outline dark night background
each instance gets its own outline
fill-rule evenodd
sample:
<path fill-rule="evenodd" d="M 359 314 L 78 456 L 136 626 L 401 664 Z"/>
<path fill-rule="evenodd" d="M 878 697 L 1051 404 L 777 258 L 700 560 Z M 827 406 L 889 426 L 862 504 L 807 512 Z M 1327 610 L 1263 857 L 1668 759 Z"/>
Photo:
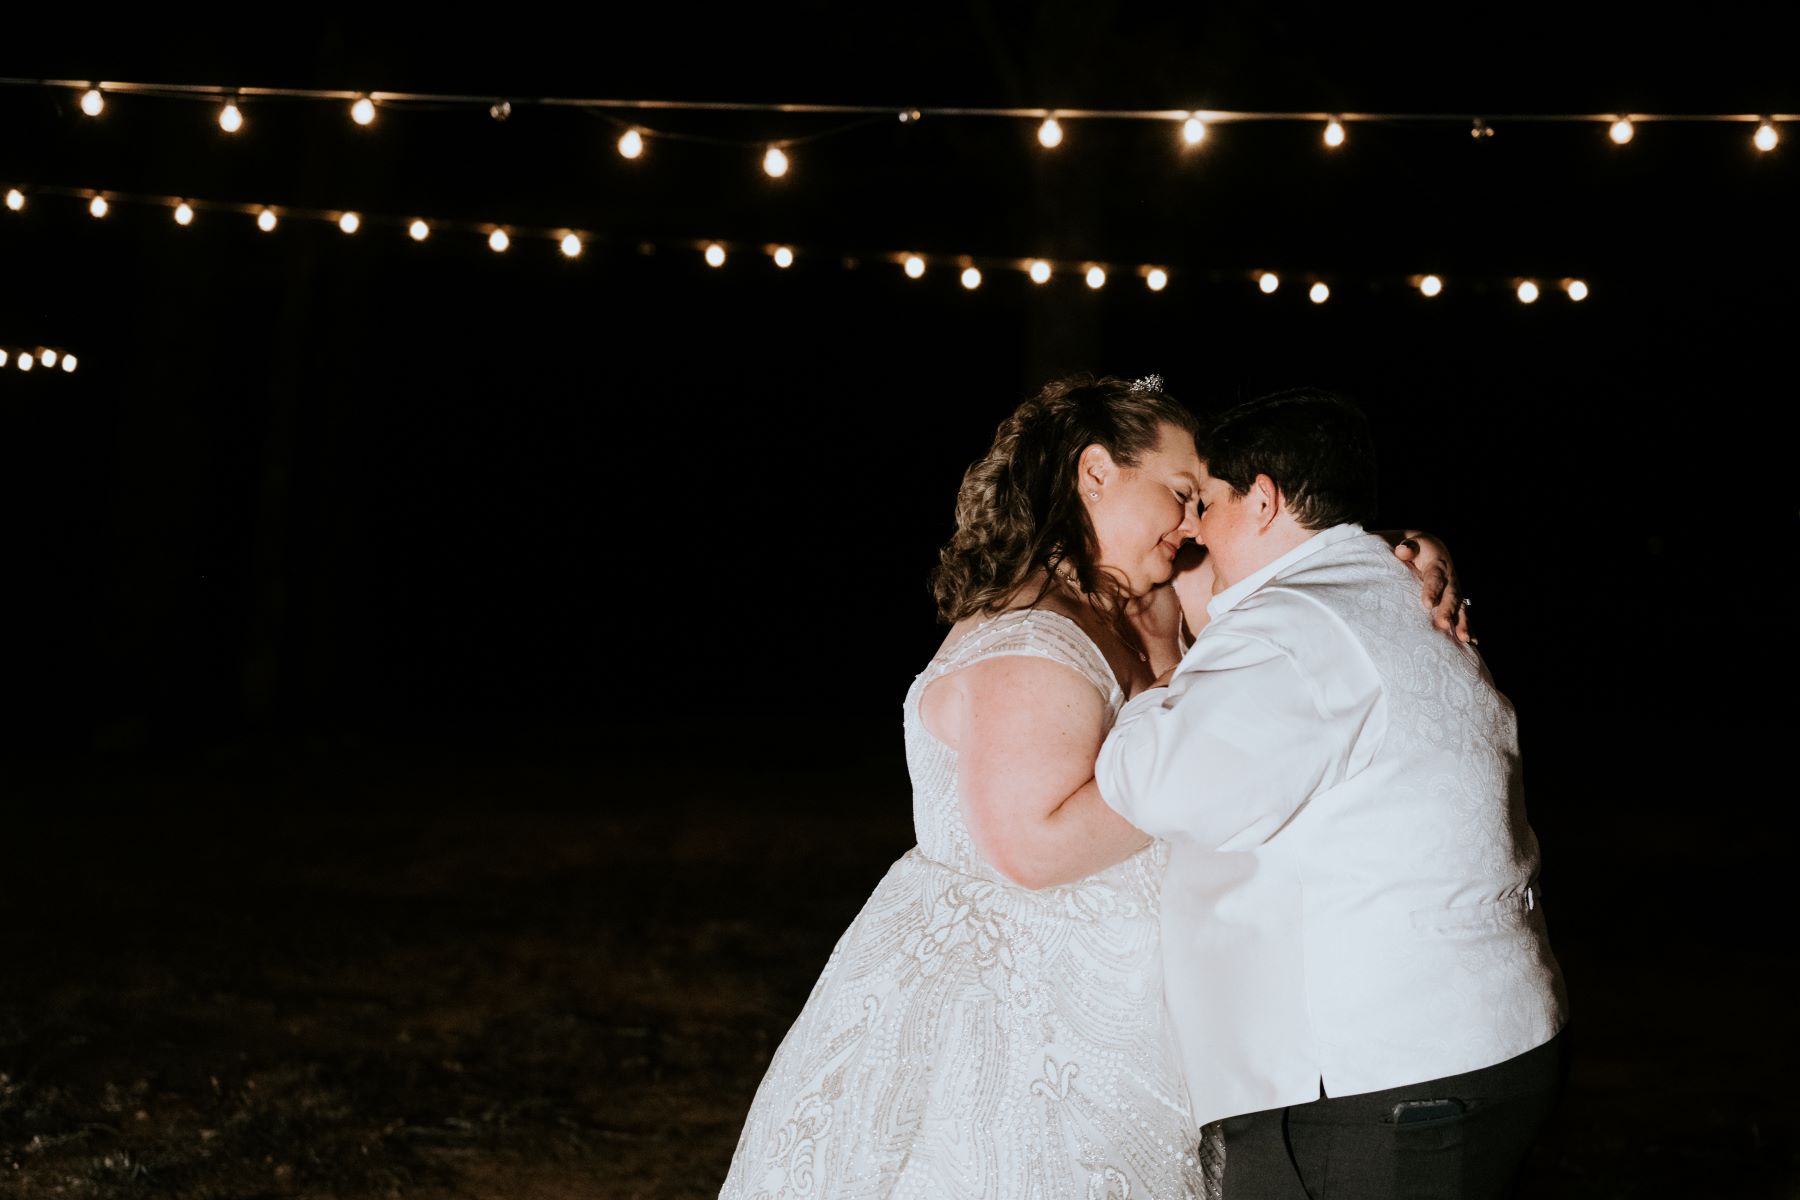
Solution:
<path fill-rule="evenodd" d="M 635 164 L 613 151 L 616 127 L 579 111 L 388 110 L 363 131 L 335 103 L 247 102 L 243 134 L 220 133 L 210 104 L 117 95 L 90 121 L 69 92 L 0 88 L 0 186 L 69 186 L 592 230 L 579 262 L 521 238 L 505 256 L 447 230 L 420 246 L 373 222 L 355 237 L 293 218 L 266 237 L 246 217 L 204 213 L 180 231 L 165 210 L 43 197 L 0 217 L 0 346 L 68 346 L 80 371 L 0 372 L 0 479 L 7 520 L 7 867 L 0 986 L 0 1195 L 701 1195 L 716 1190 L 751 1091 L 841 927 L 909 838 L 899 698 L 939 641 L 925 585 L 961 473 L 1014 403 L 1059 372 L 1158 373 L 1195 409 L 1304 383 L 1344 389 L 1369 410 L 1383 445 L 1383 517 L 1450 541 L 1493 673 L 1518 706 L 1554 937 L 1570 981 L 1580 1053 L 1565 1110 L 1533 1161 L 1533 1195 L 1796 1195 L 1785 742 L 1791 735 L 1795 266 L 1800 124 L 1764 156 L 1744 125 L 1646 123 L 1622 149 L 1596 124 L 1350 125 L 1347 146 L 1327 153 L 1315 125 L 1220 124 L 1191 152 L 1167 125 L 1072 120 L 1053 154 L 1025 121 L 887 118 L 797 147 L 787 179 L 764 178 L 758 150 L 657 138 Z M 1793 8 L 1491 10 L 1372 18 L 1353 7 L 1055 4 L 553 13 L 244 16 L 260 27 L 32 20 L 7 32 L 0 76 L 665 99 L 1408 112 L 1799 112 Z M 944 264 L 914 284 L 875 251 L 1166 263 L 1164 294 L 1120 273 L 1102 291 L 995 270 L 970 294 Z M 642 113 L 647 127 L 754 143 L 834 128 L 837 117 Z M 1516 303 L 1509 278 L 1586 278 L 1593 298 Z M 741 243 L 724 269 L 639 241 L 698 238 Z M 769 241 L 799 249 L 788 273 L 750 249 Z M 1405 281 L 1429 269 L 1448 287 L 1427 303 Z M 1256 295 L 1250 269 L 1282 272 L 1278 295 Z M 1305 301 L 1311 274 L 1332 283 L 1328 305 Z"/>

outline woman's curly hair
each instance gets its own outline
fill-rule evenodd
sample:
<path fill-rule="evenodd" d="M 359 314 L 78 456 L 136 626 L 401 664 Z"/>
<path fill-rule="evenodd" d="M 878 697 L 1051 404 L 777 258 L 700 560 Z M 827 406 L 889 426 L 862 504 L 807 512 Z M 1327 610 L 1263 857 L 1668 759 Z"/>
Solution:
<path fill-rule="evenodd" d="M 1000 423 L 988 454 L 968 468 L 959 491 L 955 510 L 956 528 L 929 579 L 941 621 L 950 624 L 977 613 L 998 613 L 1038 569 L 1046 572 L 1044 586 L 1032 603 L 1042 600 L 1060 563 L 1069 563 L 1083 592 L 1105 609 L 1120 614 L 1124 584 L 1099 566 L 1097 538 L 1079 494 L 1079 457 L 1089 445 L 1100 444 L 1121 466 L 1135 466 L 1158 444 L 1165 422 L 1194 435 L 1199 427 L 1195 417 L 1160 390 L 1136 389 L 1127 380 L 1083 374 L 1052 381 Z"/>

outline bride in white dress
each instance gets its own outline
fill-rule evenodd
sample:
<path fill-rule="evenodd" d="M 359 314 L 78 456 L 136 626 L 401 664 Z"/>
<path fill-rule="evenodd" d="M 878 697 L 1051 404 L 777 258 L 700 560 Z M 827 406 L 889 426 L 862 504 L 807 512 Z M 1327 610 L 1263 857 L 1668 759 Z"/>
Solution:
<path fill-rule="evenodd" d="M 1168 583 L 1178 550 L 1197 530 L 1195 419 L 1150 382 L 1080 377 L 1052 383 L 1003 422 L 987 456 L 968 470 L 957 501 L 957 529 L 932 580 L 949 636 L 906 693 L 903 718 L 918 845 L 893 865 L 838 943 L 760 1085 L 737 1146 L 720 1199 L 1123 1200 L 1217 1197 L 1223 1150 L 1214 1130 L 1194 1130 L 1164 1003 L 1158 940 L 1159 893 L 1166 851 L 1107 808 L 1092 785 L 1092 764 L 1121 702 L 1177 660 L 1180 613 Z"/>

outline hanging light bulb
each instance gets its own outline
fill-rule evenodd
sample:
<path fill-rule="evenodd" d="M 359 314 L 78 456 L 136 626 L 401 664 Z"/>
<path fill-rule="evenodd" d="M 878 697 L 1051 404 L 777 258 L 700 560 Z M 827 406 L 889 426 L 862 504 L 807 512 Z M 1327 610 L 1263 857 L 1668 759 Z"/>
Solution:
<path fill-rule="evenodd" d="M 907 255 L 904 260 L 903 267 L 905 274 L 910 278 L 915 280 L 921 278 L 925 272 L 926 266 L 925 261 L 919 255 Z"/>
<path fill-rule="evenodd" d="M 109 210 L 109 204 L 103 196 L 95 195 L 90 202 L 89 211 L 91 216 L 97 219 L 105 217 Z"/>
<path fill-rule="evenodd" d="M 18 188 L 13 188 L 6 191 L 5 202 L 8 209 L 15 212 L 21 211 L 25 203 L 25 196 Z"/>
<path fill-rule="evenodd" d="M 411 238 L 418 242 L 423 242 L 430 235 L 430 228 L 427 222 L 422 219 L 415 219 L 410 223 L 408 231 Z"/>
<path fill-rule="evenodd" d="M 1037 137 L 1043 147 L 1049 149 L 1059 146 L 1063 139 L 1063 130 L 1059 123 L 1054 117 L 1045 117 L 1038 130 Z"/>
<path fill-rule="evenodd" d="M 174 211 L 174 219 L 179 226 L 185 227 L 191 224 L 194 217 L 194 211 L 188 203 L 184 201 L 177 205 Z"/>
<path fill-rule="evenodd" d="M 29 372 L 35 367 L 35 360 L 32 355 L 27 352 L 21 352 L 17 357 L 16 362 L 17 368 L 23 372 Z"/>
<path fill-rule="evenodd" d="M 360 215 L 354 212 L 344 212 L 340 217 L 337 223 L 341 231 L 348 236 L 354 234 L 359 230 L 361 222 Z"/>
<path fill-rule="evenodd" d="M 46 368 L 53 368 L 57 365 L 58 357 L 57 352 L 53 349 L 49 348 L 45 348 L 40 353 L 40 362 Z"/>
<path fill-rule="evenodd" d="M 1167 272 L 1161 268 L 1151 268 L 1146 274 L 1145 278 L 1147 287 L 1152 291 L 1159 292 L 1167 286 L 1168 280 Z"/>
<path fill-rule="evenodd" d="M 351 118 L 359 126 L 369 126 L 375 120 L 376 112 L 374 103 L 369 96 L 359 96 L 351 107 Z"/>
<path fill-rule="evenodd" d="M 1323 281 L 1313 283 L 1309 291 L 1309 299 L 1316 304 L 1323 304 L 1329 299 L 1330 289 Z"/>
<path fill-rule="evenodd" d="M 778 146 L 770 146 L 765 153 L 763 160 L 763 169 L 770 178 L 779 178 L 785 175 L 789 168 L 789 159 L 785 152 Z"/>
<path fill-rule="evenodd" d="M 1521 303 L 1530 304 L 1535 302 L 1539 297 L 1540 292 L 1537 284 L 1530 280 L 1524 280 L 1519 283 L 1516 290 L 1517 297 Z"/>
<path fill-rule="evenodd" d="M 794 252 L 789 246 L 776 246 L 772 252 L 771 256 L 777 268 L 786 269 L 794 263 Z"/>
<path fill-rule="evenodd" d="M 64 373 L 73 373 L 77 367 L 77 359 L 75 355 L 71 354 L 65 354 L 62 358 L 61 366 Z"/>
<path fill-rule="evenodd" d="M 1334 117 L 1330 120 L 1325 128 L 1323 136 L 1324 143 L 1329 147 L 1335 148 L 1340 146 L 1344 143 L 1346 136 L 1345 129 L 1341 121 Z"/>
<path fill-rule="evenodd" d="M 620 137 L 617 144 L 617 149 L 621 156 L 629 160 L 634 160 L 640 157 L 643 153 L 645 146 L 644 140 L 639 130 L 633 128 L 625 131 Z"/>
<path fill-rule="evenodd" d="M 10 359 L 10 355 L 8 351 L 0 348 L 0 368 L 6 367 Z"/>
<path fill-rule="evenodd" d="M 1257 281 L 1259 289 L 1265 295 L 1272 294 L 1279 288 L 1279 278 L 1274 272 L 1264 271 L 1259 274 Z"/>
<path fill-rule="evenodd" d="M 578 258 L 584 250 L 582 239 L 576 234 L 571 232 L 564 235 L 560 242 L 560 248 L 563 255 L 570 259 Z"/>
<path fill-rule="evenodd" d="M 1085 283 L 1092 289 L 1097 290 L 1104 286 L 1107 277 L 1105 269 L 1098 265 L 1091 265 L 1085 275 Z"/>
<path fill-rule="evenodd" d="M 1182 130 L 1183 139 L 1186 145 L 1191 146 L 1197 145 L 1203 141 L 1207 131 L 1205 123 L 1196 116 L 1189 116 L 1184 122 Z"/>
<path fill-rule="evenodd" d="M 1615 144 L 1622 145 L 1630 142 L 1634 135 L 1634 125 L 1627 117 L 1620 117 L 1611 124 L 1608 135 Z"/>
<path fill-rule="evenodd" d="M 1570 279 L 1563 282 L 1563 286 L 1571 301 L 1580 302 L 1586 299 L 1589 294 L 1589 286 L 1581 279 Z"/>
<path fill-rule="evenodd" d="M 1052 269 L 1048 262 L 1040 259 L 1032 261 L 1028 268 L 1029 277 L 1034 284 L 1045 284 L 1051 279 Z"/>
<path fill-rule="evenodd" d="M 982 279 L 979 269 L 971 265 L 961 273 L 960 280 L 965 289 L 974 290 L 980 286 Z"/>
<path fill-rule="evenodd" d="M 105 106 L 105 100 L 99 88 L 95 86 L 90 88 L 83 93 L 80 99 L 80 107 L 84 114 L 90 117 L 99 117 Z"/>
<path fill-rule="evenodd" d="M 510 238 L 504 229 L 497 228 L 492 230 L 487 241 L 490 250 L 496 253 L 504 253 L 510 248 Z"/>
<path fill-rule="evenodd" d="M 1427 274 L 1418 282 L 1419 289 L 1424 296 L 1428 298 L 1436 297 L 1442 292 L 1443 286 L 1441 278 L 1433 274 Z"/>
<path fill-rule="evenodd" d="M 240 131 L 244 122 L 241 111 L 235 102 L 227 102 L 220 110 L 218 121 L 220 128 L 225 132 L 234 134 Z"/>
<path fill-rule="evenodd" d="M 704 252 L 704 259 L 708 266 L 715 268 L 722 267 L 727 259 L 726 249 L 720 244 L 715 242 L 707 245 Z"/>
<path fill-rule="evenodd" d="M 1775 149 L 1779 142 L 1779 133 L 1773 122 L 1765 117 L 1759 124 L 1753 136 L 1753 143 L 1758 150 L 1766 153 Z"/>
<path fill-rule="evenodd" d="M 264 207 L 259 211 L 256 222 L 260 230 L 266 233 L 272 232 L 277 227 L 278 221 L 276 213 L 268 207 Z"/>

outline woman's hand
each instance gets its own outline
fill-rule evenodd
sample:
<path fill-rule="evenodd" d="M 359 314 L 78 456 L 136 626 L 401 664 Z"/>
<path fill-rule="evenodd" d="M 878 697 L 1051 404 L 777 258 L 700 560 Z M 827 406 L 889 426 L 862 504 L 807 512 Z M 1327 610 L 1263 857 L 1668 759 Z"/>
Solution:
<path fill-rule="evenodd" d="M 1461 593 L 1448 547 L 1439 539 L 1420 530 L 1384 531 L 1382 535 L 1393 544 L 1396 557 L 1407 564 L 1422 583 L 1422 603 L 1433 612 L 1433 621 L 1437 628 L 1452 632 L 1462 642 L 1474 644 L 1478 641 L 1472 636 L 1469 621 L 1469 602 Z"/>
<path fill-rule="evenodd" d="M 1190 637 L 1196 637 L 1209 621 L 1207 606 L 1216 591 L 1216 580 L 1214 568 L 1204 546 L 1189 541 L 1182 547 L 1175 560 L 1175 573 L 1171 585 L 1178 598 Z"/>

